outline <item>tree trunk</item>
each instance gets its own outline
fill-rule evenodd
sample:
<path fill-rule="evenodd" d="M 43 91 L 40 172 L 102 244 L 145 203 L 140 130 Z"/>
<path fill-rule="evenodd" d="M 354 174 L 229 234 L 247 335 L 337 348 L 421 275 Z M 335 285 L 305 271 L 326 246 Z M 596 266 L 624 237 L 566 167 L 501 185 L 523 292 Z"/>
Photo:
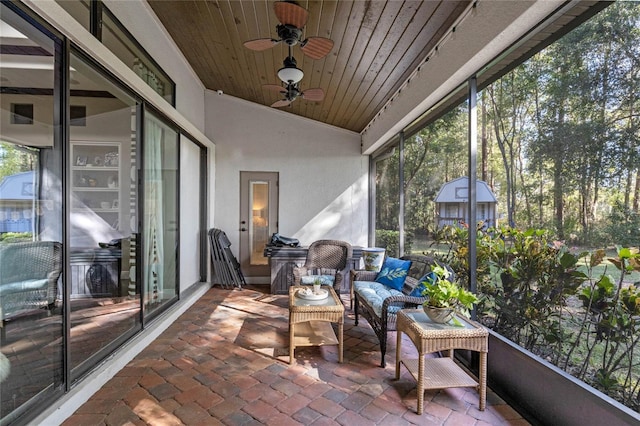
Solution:
<path fill-rule="evenodd" d="M 554 177 L 554 186 L 553 191 L 554 201 L 555 221 L 558 237 L 560 239 L 564 239 L 564 222 L 563 213 L 564 209 L 563 196 L 563 192 L 562 159 L 558 157 L 554 161 L 554 169 L 553 173 Z"/>
<path fill-rule="evenodd" d="M 632 210 L 636 213 L 640 213 L 639 209 L 640 199 L 640 169 L 636 170 L 636 176 L 634 193 L 633 200 L 633 206 Z"/>

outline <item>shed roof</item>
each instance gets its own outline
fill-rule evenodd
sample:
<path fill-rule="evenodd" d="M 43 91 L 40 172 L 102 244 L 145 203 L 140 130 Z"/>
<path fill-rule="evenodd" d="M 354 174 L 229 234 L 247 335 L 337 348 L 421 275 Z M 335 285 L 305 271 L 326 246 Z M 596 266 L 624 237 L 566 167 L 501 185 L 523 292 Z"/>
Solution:
<path fill-rule="evenodd" d="M 435 199 L 435 203 L 456 203 L 467 202 L 468 198 L 468 177 L 463 176 L 443 184 Z M 487 184 L 487 183 L 481 180 L 476 180 L 476 202 L 497 202 L 496 197 Z"/>
<path fill-rule="evenodd" d="M 35 197 L 33 193 L 34 187 L 34 171 L 26 171 L 7 176 L 0 183 L 0 200 L 31 200 Z"/>

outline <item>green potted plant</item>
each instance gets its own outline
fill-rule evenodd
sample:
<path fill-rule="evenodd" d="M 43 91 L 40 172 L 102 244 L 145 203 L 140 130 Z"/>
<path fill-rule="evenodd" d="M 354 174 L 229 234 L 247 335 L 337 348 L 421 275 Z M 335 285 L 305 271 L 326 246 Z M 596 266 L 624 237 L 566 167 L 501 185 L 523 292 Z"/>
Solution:
<path fill-rule="evenodd" d="M 320 293 L 322 282 L 319 278 L 315 278 L 313 282 L 313 293 L 316 295 L 320 294 Z"/>
<path fill-rule="evenodd" d="M 452 320 L 456 313 L 469 317 L 470 311 L 478 300 L 477 296 L 465 289 L 458 284 L 449 280 L 450 272 L 445 268 L 439 265 L 434 265 L 432 268 L 431 280 L 426 280 L 422 282 L 423 288 L 422 295 L 428 299 L 423 303 L 423 308 L 426 314 L 432 321 L 440 323 L 446 323 Z"/>

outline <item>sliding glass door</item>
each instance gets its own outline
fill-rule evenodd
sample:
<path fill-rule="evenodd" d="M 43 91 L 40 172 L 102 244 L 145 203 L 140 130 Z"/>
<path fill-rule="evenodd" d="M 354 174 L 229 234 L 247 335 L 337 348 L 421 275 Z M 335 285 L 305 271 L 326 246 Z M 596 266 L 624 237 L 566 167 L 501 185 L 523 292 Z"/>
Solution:
<path fill-rule="evenodd" d="M 176 299 L 178 294 L 177 280 L 178 250 L 178 193 L 179 133 L 152 113 L 146 112 L 144 121 L 143 164 L 144 187 L 143 226 L 142 236 L 143 244 L 143 255 L 144 309 L 145 315 L 149 315 L 168 302 Z"/>
<path fill-rule="evenodd" d="M 141 329 L 140 306 L 140 291 L 135 274 L 137 259 L 137 189 L 136 174 L 138 159 L 136 119 L 137 103 L 134 98 L 101 73 L 78 53 L 71 52 L 69 73 L 71 78 L 69 144 L 70 182 L 70 245 L 69 250 L 70 272 L 69 306 L 70 314 L 70 365 L 73 379 L 77 379 L 112 351 L 126 338 Z"/>
<path fill-rule="evenodd" d="M 63 361 L 63 198 L 62 145 L 56 130 L 56 119 L 60 111 L 53 95 L 59 88 L 59 64 L 60 41 L 49 37 L 29 23 L 3 3 L 0 7 L 0 41 L 2 56 L 0 63 L 1 106 L 0 139 L 0 424 L 6 424 L 28 413 L 44 399 L 61 392 L 64 378 Z"/>

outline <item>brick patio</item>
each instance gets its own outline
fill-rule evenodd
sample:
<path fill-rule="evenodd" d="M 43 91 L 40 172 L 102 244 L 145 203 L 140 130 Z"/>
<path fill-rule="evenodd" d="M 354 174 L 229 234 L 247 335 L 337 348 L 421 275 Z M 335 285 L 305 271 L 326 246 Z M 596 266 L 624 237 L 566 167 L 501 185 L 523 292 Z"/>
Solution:
<path fill-rule="evenodd" d="M 288 320 L 287 297 L 264 294 L 258 287 L 241 290 L 211 289 L 150 345 L 65 421 L 64 425 L 274 425 L 484 425 L 529 425 L 526 420 L 488 389 L 487 408 L 484 412 L 478 411 L 478 393 L 473 389 L 452 389 L 425 392 L 425 413 L 420 416 L 415 414 L 417 401 L 415 383 L 404 369 L 400 381 L 394 380 L 395 332 L 390 335 L 386 369 L 379 367 L 379 347 L 374 333 L 364 320 L 355 328 L 352 310 L 346 309 L 344 363 L 338 364 L 336 346 L 296 349 L 296 364 L 288 365 Z M 416 353 L 408 338 L 402 348 L 409 353 Z"/>

